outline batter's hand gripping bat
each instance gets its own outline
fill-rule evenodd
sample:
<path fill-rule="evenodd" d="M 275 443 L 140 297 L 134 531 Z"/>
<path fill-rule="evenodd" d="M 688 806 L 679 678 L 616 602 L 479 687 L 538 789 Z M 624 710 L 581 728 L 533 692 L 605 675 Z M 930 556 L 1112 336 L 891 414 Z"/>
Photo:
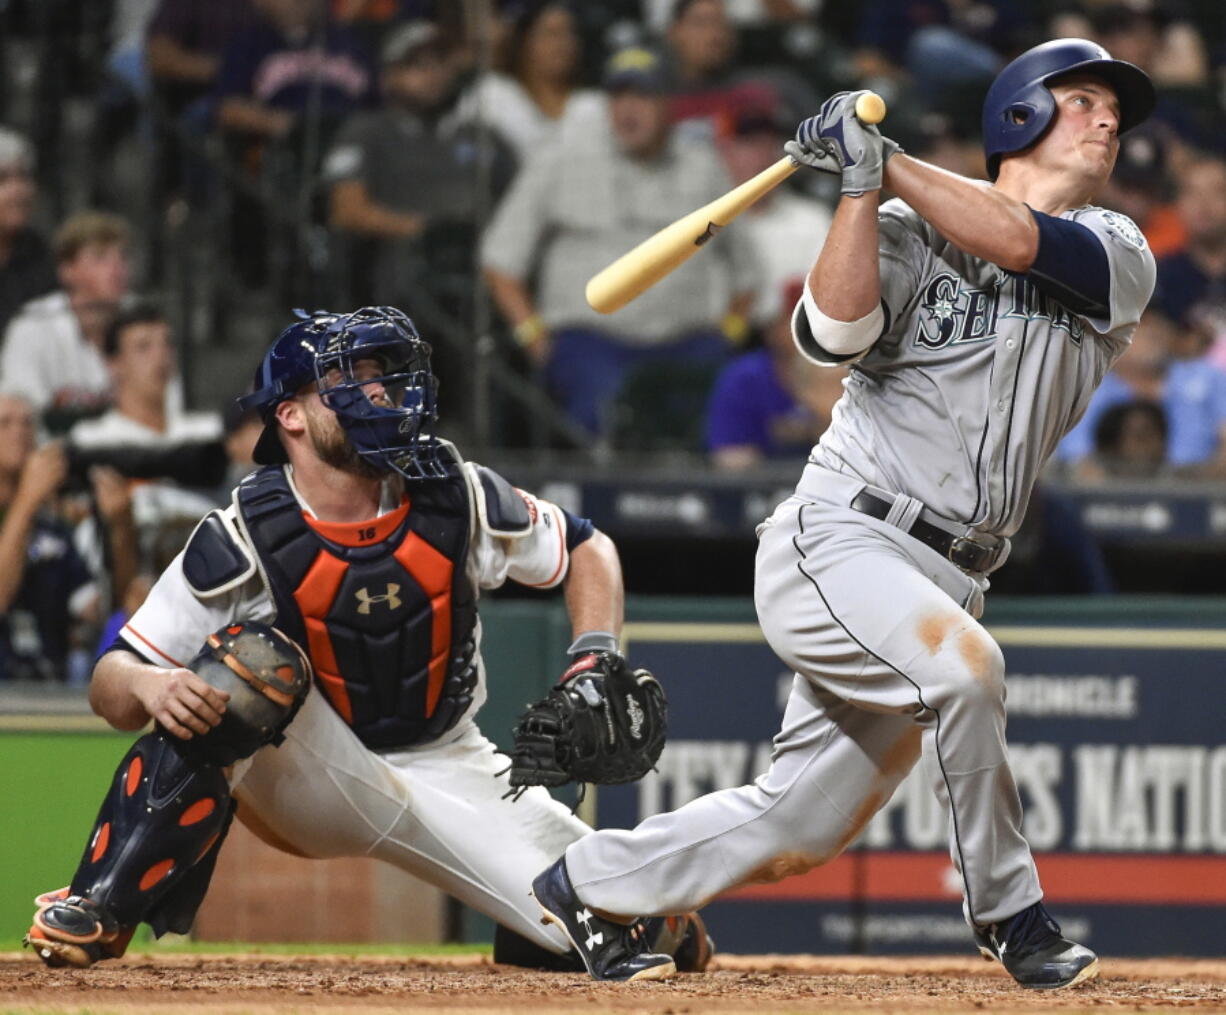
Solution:
<path fill-rule="evenodd" d="M 790 176 L 800 165 L 785 155 L 775 164 L 716 199 L 665 227 L 616 260 L 590 279 L 584 292 L 591 307 L 602 314 L 613 313 L 670 273 L 696 253 L 715 233 L 763 196 Z M 865 124 L 876 124 L 885 117 L 886 107 L 880 96 L 868 91 L 856 100 L 855 115 Z"/>

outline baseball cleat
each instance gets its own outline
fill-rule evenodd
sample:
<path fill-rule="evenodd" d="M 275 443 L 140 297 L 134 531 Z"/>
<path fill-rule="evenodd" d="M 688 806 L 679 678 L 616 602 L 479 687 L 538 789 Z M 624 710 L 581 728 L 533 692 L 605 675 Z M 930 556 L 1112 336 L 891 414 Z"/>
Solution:
<path fill-rule="evenodd" d="M 1099 967 L 1097 955 L 1088 948 L 1063 937 L 1059 926 L 1051 917 L 1041 903 L 1035 904 L 1006 920 L 974 932 L 981 953 L 986 959 L 997 959 L 1021 986 L 1033 989 L 1060 989 L 1091 980 L 1098 975 Z"/>
<path fill-rule="evenodd" d="M 133 931 L 119 928 L 105 912 L 89 900 L 79 896 L 68 896 L 67 890 L 40 895 L 36 900 L 39 907 L 30 930 L 23 939 L 23 944 L 33 949 L 42 961 L 51 968 L 67 967 L 86 968 L 103 959 L 122 955 Z"/>
<path fill-rule="evenodd" d="M 614 922 L 597 915 L 576 897 L 562 857 L 533 880 L 532 892 L 542 910 L 542 923 L 553 923 L 565 932 L 592 977 L 597 980 L 624 981 L 668 978 L 675 974 L 676 967 L 671 956 L 648 952 L 648 931 L 641 920 L 628 925 Z"/>
<path fill-rule="evenodd" d="M 701 972 L 706 970 L 714 953 L 715 948 L 713 940 L 707 932 L 701 916 L 695 911 L 678 916 L 652 917 L 642 920 L 647 929 L 648 946 L 651 951 L 672 956 L 677 970 L 682 973 Z"/>

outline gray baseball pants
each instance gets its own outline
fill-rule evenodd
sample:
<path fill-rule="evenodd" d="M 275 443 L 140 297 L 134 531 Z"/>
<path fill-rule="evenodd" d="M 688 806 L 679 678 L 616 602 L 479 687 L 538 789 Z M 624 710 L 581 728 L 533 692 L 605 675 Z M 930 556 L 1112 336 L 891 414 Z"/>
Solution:
<path fill-rule="evenodd" d="M 673 812 L 653 816 L 632 830 L 603 830 L 573 842 L 564 854 L 572 882 L 582 903 L 616 915 L 659 915 L 689 911 L 742 884 L 782 879 L 839 856 L 886 801 L 922 754 L 926 775 L 948 813 L 951 856 L 964 886 L 964 911 L 969 923 L 983 927 L 1015 914 L 1043 897 L 1034 863 L 1021 829 L 1021 805 L 1006 753 L 1004 661 L 998 645 L 978 622 L 986 582 L 965 573 L 899 529 L 848 508 L 863 483 L 810 465 L 796 491 L 759 530 L 754 601 L 763 631 L 774 652 L 797 673 L 769 770 L 752 784 L 703 796 Z"/>

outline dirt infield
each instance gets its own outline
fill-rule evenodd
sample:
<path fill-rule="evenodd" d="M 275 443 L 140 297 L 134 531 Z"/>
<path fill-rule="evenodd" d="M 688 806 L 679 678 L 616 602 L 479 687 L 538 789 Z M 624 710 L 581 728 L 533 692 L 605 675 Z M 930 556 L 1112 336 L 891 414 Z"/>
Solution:
<path fill-rule="evenodd" d="M 1143 1012 L 1173 1009 L 1226 1012 L 1226 961 L 1161 960 L 1103 961 L 1101 978 L 1087 985 L 1053 994 L 1019 990 L 997 966 L 975 958 L 826 958 L 799 956 L 719 956 L 711 972 L 640 984 L 597 984 L 583 976 L 529 972 L 497 965 L 480 956 L 430 958 L 234 955 L 216 956 L 135 954 L 88 971 L 45 969 L 31 953 L 0 953 L 0 1012 L 162 1013 L 200 1012 L 255 1015 L 418 1012 L 477 1013 L 569 1012 L 600 1013 L 745 1013 L 871 1011 L 1101 1012 L 1107 1008 Z"/>

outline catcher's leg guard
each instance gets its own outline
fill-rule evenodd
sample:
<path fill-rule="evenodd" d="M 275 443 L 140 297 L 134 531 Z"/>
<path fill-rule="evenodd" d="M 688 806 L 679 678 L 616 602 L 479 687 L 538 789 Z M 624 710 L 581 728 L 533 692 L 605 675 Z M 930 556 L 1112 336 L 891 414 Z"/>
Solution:
<path fill-rule="evenodd" d="M 203 897 L 223 835 L 227 832 L 234 807 L 222 769 L 183 757 L 171 735 L 158 731 L 141 737 L 122 760 L 70 887 L 39 897 L 33 926 L 26 940 L 49 965 L 87 966 L 100 959 L 121 955 L 137 924 L 147 919 L 159 935 L 167 930 L 186 932 Z"/>

